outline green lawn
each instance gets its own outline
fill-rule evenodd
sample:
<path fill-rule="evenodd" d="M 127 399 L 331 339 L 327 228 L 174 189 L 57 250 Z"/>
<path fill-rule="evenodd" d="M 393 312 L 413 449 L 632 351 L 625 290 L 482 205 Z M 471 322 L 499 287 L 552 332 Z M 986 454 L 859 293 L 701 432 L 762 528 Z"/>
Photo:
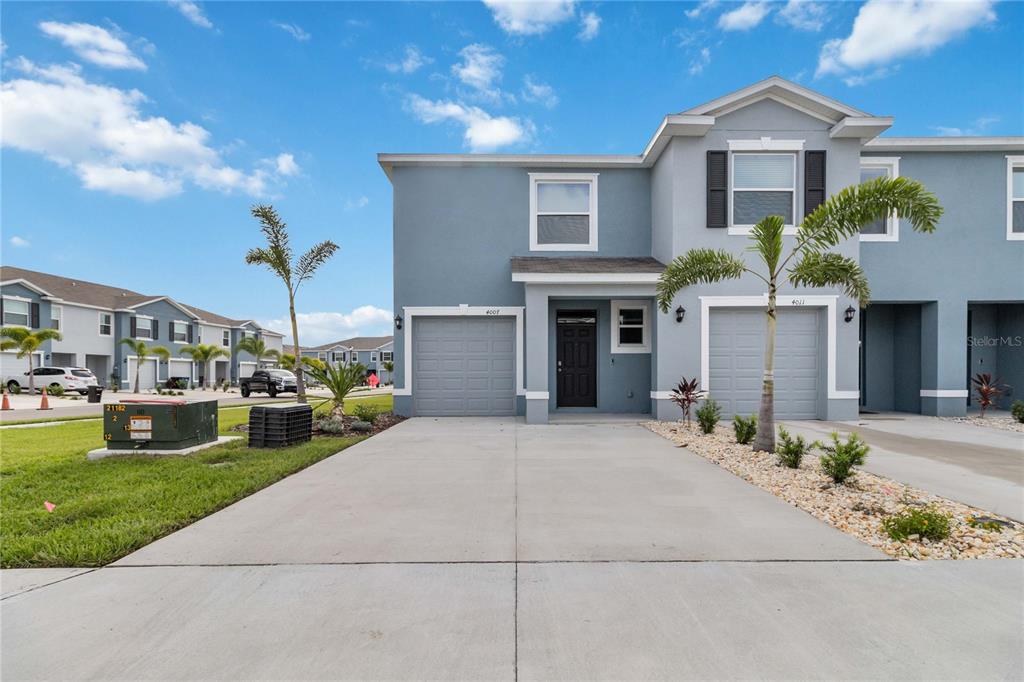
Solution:
<path fill-rule="evenodd" d="M 278 450 L 247 449 L 244 438 L 235 443 L 214 447 L 186 457 L 127 457 L 88 462 L 85 453 L 102 445 L 102 422 L 92 421 L 44 427 L 0 430 L 0 566 L 5 567 L 102 566 L 357 442 L 359 438 L 315 438 L 309 443 Z M 221 432 L 247 420 L 248 408 L 224 408 L 218 413 Z M 391 396 L 376 396 L 370 399 L 387 398 L 380 407 L 390 410 Z M 44 508 L 45 500 L 57 505 L 52 514 Z"/>
<path fill-rule="evenodd" d="M 357 395 L 350 395 L 345 401 L 345 410 L 346 414 L 351 414 L 353 407 L 357 404 L 369 404 L 375 406 L 382 412 L 389 412 L 393 410 L 393 395 L 387 394 L 368 396 L 361 396 Z M 314 405 L 315 414 L 324 414 L 331 411 L 332 405 L 330 401 L 321 398 L 317 398 L 310 396 L 310 404 Z"/>

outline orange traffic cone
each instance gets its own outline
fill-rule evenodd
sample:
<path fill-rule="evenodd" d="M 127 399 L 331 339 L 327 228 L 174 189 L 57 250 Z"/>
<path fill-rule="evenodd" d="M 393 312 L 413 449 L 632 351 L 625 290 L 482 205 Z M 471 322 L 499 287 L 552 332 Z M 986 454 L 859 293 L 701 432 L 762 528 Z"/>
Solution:
<path fill-rule="evenodd" d="M 2 406 L 0 406 L 0 410 L 4 411 L 8 411 L 12 409 L 10 405 L 9 399 L 6 387 L 2 388 Z"/>
<path fill-rule="evenodd" d="M 49 407 L 47 394 L 45 385 L 42 389 L 42 394 L 40 407 L 37 409 L 42 410 L 48 410 L 53 409 Z"/>

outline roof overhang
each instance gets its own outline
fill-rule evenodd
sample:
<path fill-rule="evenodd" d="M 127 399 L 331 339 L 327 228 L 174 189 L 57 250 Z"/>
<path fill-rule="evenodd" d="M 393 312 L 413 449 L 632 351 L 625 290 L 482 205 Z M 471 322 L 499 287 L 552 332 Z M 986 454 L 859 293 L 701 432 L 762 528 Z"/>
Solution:
<path fill-rule="evenodd" d="M 28 280 L 20 277 L 19 279 L 0 281 L 0 286 L 19 285 L 25 286 L 27 288 L 42 296 L 51 297 L 51 294 L 42 288 Z"/>
<path fill-rule="evenodd" d="M 176 308 L 187 315 L 194 320 L 198 320 L 199 316 L 187 308 L 167 296 L 163 296 L 144 301 L 127 307 L 123 310 L 133 311 L 140 307 L 163 301 L 164 301 Z"/>
<path fill-rule="evenodd" d="M 865 151 L 931 151 L 935 152 L 948 151 L 958 152 L 975 151 L 996 151 L 1011 152 L 1024 151 L 1024 136 L 1002 136 L 1000 137 L 904 137 L 876 138 L 865 143 Z"/>
<path fill-rule="evenodd" d="M 819 118 L 836 123 L 846 117 L 870 117 L 870 114 L 852 107 L 822 94 L 777 76 L 773 76 L 682 112 L 686 115 L 707 116 L 721 116 L 765 99 L 771 99 L 794 107 Z"/>
<path fill-rule="evenodd" d="M 873 139 L 891 127 L 894 121 L 893 117 L 848 117 L 841 120 L 832 127 L 829 133 L 831 138 L 855 138 L 865 140 Z"/>
<path fill-rule="evenodd" d="M 658 273 L 634 272 L 636 273 L 512 273 L 512 281 L 530 284 L 651 284 L 657 283 L 660 276 Z"/>

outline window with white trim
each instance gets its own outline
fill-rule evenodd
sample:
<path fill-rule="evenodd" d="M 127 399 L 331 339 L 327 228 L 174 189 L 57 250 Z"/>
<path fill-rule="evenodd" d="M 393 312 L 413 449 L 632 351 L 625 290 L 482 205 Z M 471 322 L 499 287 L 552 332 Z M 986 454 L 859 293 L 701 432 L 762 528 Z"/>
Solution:
<path fill-rule="evenodd" d="M 611 314 L 612 318 L 611 331 L 611 353 L 649 353 L 651 349 L 650 340 L 650 307 L 648 303 L 641 301 L 617 300 L 611 302 Z"/>
<path fill-rule="evenodd" d="M 50 317 L 50 328 L 60 331 L 62 327 L 63 307 L 59 305 L 51 305 L 50 310 L 51 310 Z"/>
<path fill-rule="evenodd" d="M 99 312 L 99 323 L 98 332 L 100 336 L 112 336 L 113 324 L 113 317 L 111 313 Z"/>
<path fill-rule="evenodd" d="M 172 341 L 178 343 L 187 343 L 188 337 L 188 323 L 176 321 L 172 323 Z"/>
<path fill-rule="evenodd" d="M 1014 240 L 1024 240 L 1024 156 L 1007 156 L 1007 239 Z"/>
<path fill-rule="evenodd" d="M 222 345 L 225 347 L 230 347 L 230 331 L 224 329 L 222 339 Z"/>
<path fill-rule="evenodd" d="M 136 329 L 135 338 L 140 339 L 152 339 L 153 335 L 152 330 L 153 330 L 154 320 L 150 318 L 136 317 Z"/>
<path fill-rule="evenodd" d="M 393 361 L 393 352 L 387 351 L 381 351 L 381 362 L 389 362 Z"/>
<path fill-rule="evenodd" d="M 882 177 L 894 178 L 899 176 L 899 157 L 862 157 L 860 161 L 860 182 L 864 183 Z M 898 241 L 899 231 L 899 221 L 895 213 L 887 218 L 878 220 L 862 227 L 860 231 L 860 241 Z"/>
<path fill-rule="evenodd" d="M 373 362 L 377 362 L 378 356 L 376 351 L 372 351 L 370 355 L 370 361 Z"/>
<path fill-rule="evenodd" d="M 781 216 L 786 226 L 793 226 L 796 213 L 796 197 L 797 155 L 793 153 L 734 153 L 732 155 L 731 176 L 730 227 L 752 227 L 764 218 L 771 215 Z"/>
<path fill-rule="evenodd" d="M 4 297 L 3 302 L 3 325 L 10 325 L 28 327 L 30 323 L 30 302 L 28 301 Z"/>
<path fill-rule="evenodd" d="M 598 221 L 597 208 L 598 174 L 574 174 L 530 173 L 530 251 L 596 251 L 598 247 Z"/>

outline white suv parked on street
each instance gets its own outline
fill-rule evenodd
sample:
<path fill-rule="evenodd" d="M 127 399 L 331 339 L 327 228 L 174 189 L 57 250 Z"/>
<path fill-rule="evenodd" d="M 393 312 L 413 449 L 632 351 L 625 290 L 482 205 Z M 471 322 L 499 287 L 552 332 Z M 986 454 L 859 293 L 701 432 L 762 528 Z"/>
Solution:
<path fill-rule="evenodd" d="M 85 396 L 88 391 L 88 387 L 98 385 L 98 381 L 92 371 L 86 368 L 70 367 L 40 367 L 32 370 L 33 382 L 37 392 L 44 386 L 48 388 L 59 384 L 65 392 L 75 391 Z M 27 389 L 29 385 L 27 371 L 20 377 L 5 377 L 7 388 L 11 391 L 14 384 L 23 389 Z"/>

